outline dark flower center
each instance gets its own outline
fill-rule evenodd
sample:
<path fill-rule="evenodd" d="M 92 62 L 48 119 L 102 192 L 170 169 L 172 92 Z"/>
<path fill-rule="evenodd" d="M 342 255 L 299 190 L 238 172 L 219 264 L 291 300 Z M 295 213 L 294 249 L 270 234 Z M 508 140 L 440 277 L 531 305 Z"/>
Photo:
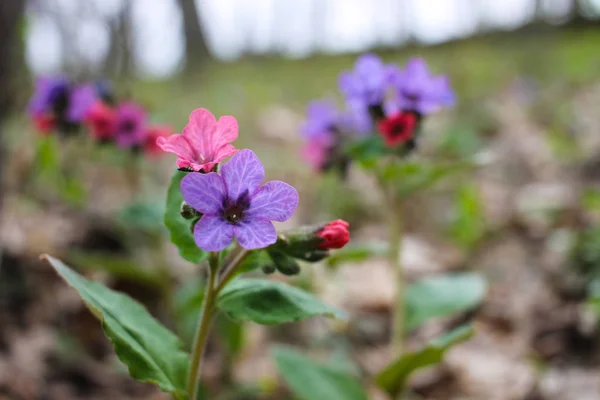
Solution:
<path fill-rule="evenodd" d="M 390 130 L 390 136 L 395 137 L 405 134 L 407 127 L 404 121 L 396 121 L 392 126 Z"/>
<path fill-rule="evenodd" d="M 250 204 L 249 193 L 246 191 L 241 194 L 237 200 L 233 201 L 228 201 L 226 207 L 225 205 L 224 218 L 231 224 L 236 224 L 244 218 L 245 211 L 249 208 Z"/>
<path fill-rule="evenodd" d="M 133 134 L 136 128 L 136 122 L 133 120 L 129 119 L 124 121 L 120 124 L 120 131 L 124 134 L 128 135 Z"/>
<path fill-rule="evenodd" d="M 242 207 L 238 205 L 234 205 L 233 207 L 230 207 L 225 210 L 225 218 L 229 223 L 234 224 L 235 224 L 243 218 L 244 210 L 245 212 L 245 207 Z"/>

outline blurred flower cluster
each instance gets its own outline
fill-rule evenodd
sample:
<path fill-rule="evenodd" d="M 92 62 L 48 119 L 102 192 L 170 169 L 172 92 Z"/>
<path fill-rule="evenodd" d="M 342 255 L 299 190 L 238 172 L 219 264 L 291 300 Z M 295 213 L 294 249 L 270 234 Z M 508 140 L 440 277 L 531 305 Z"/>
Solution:
<path fill-rule="evenodd" d="M 100 81 L 77 84 L 64 76 L 42 77 L 37 79 L 34 93 L 28 104 L 28 113 L 38 131 L 45 136 L 54 133 L 61 136 L 74 136 L 86 130 L 97 143 L 108 144 L 113 144 L 120 148 L 137 153 L 142 152 L 149 155 L 156 155 L 161 153 L 156 144 L 157 137 L 169 136 L 173 132 L 169 126 L 150 124 L 147 111 L 141 106 L 129 100 L 119 101 L 115 96 L 110 84 L 104 80 Z"/>
<path fill-rule="evenodd" d="M 352 71 L 343 71 L 339 77 L 339 88 L 344 98 L 346 106 L 344 110 L 339 110 L 334 102 L 323 100 L 312 101 L 307 108 L 307 119 L 300 129 L 306 141 L 303 151 L 304 159 L 319 172 L 334 169 L 343 174 L 352 158 L 352 147 L 358 143 L 381 144 L 386 152 L 403 156 L 416 147 L 420 125 L 424 117 L 441 109 L 453 105 L 456 99 L 446 76 L 433 76 L 424 60 L 414 57 L 402 68 L 392 64 L 385 65 L 379 57 L 369 53 L 358 58 Z"/>

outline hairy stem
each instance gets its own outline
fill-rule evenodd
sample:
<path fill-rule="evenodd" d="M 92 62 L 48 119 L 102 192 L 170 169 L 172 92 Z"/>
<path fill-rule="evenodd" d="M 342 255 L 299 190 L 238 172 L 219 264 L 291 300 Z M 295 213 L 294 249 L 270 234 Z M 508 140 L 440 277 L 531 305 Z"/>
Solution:
<path fill-rule="evenodd" d="M 404 291 L 405 283 L 404 270 L 401 262 L 402 258 L 402 237 L 403 233 L 402 226 L 402 201 L 392 195 L 389 207 L 390 211 L 389 254 L 389 260 L 395 274 L 396 284 L 396 298 L 393 310 L 392 343 L 394 354 L 401 354 L 403 348 L 405 313 Z"/>
<path fill-rule="evenodd" d="M 214 313 L 214 304 L 217 293 L 215 286 L 218 268 L 219 268 L 219 253 L 211 253 L 209 257 L 209 274 L 205 292 L 201 314 L 197 330 L 195 335 L 193 344 L 187 383 L 187 388 L 190 400 L 194 400 L 198 398 L 201 382 L 200 378 L 201 372 L 202 361 L 210 330 Z"/>
<path fill-rule="evenodd" d="M 235 275 L 237 271 L 237 268 L 246 257 L 249 253 L 249 250 L 241 249 L 227 264 L 223 271 L 223 275 L 219 282 L 217 286 L 216 292 L 219 293 L 225 286 Z"/>

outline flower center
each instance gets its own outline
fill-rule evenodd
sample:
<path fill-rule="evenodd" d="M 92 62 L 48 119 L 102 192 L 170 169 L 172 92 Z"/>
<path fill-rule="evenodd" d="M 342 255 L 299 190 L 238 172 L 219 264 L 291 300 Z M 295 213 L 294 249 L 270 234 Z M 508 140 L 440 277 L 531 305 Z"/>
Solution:
<path fill-rule="evenodd" d="M 129 135 L 133 133 L 135 131 L 136 125 L 135 121 L 131 120 L 126 120 L 121 123 L 120 128 L 121 132 L 124 134 Z"/>
<path fill-rule="evenodd" d="M 225 211 L 225 219 L 231 224 L 235 224 L 243 218 L 244 210 L 245 212 L 245 207 L 244 207 L 240 205 L 233 205 L 235 206 L 228 207 Z"/>

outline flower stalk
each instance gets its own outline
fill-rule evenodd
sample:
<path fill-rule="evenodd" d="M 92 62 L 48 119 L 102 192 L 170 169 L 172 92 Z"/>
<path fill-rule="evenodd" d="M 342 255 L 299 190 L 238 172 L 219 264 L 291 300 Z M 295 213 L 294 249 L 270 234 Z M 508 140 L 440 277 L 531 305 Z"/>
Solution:
<path fill-rule="evenodd" d="M 392 329 L 392 347 L 395 354 L 401 354 L 403 348 L 405 324 L 405 308 L 404 295 L 405 281 L 404 270 L 402 264 L 402 238 L 403 234 L 402 223 L 402 202 L 397 199 L 396 202 L 390 204 L 391 218 L 390 217 L 389 250 L 389 260 L 395 274 L 396 286 L 396 297 L 393 310 Z"/>
<path fill-rule="evenodd" d="M 190 395 L 190 400 L 198 398 L 201 384 L 200 377 L 202 361 L 210 330 L 214 313 L 214 305 L 216 297 L 218 293 L 215 289 L 216 278 L 219 267 L 219 253 L 210 253 L 209 260 L 209 264 L 208 279 L 201 313 L 193 344 L 187 383 L 187 390 Z"/>

